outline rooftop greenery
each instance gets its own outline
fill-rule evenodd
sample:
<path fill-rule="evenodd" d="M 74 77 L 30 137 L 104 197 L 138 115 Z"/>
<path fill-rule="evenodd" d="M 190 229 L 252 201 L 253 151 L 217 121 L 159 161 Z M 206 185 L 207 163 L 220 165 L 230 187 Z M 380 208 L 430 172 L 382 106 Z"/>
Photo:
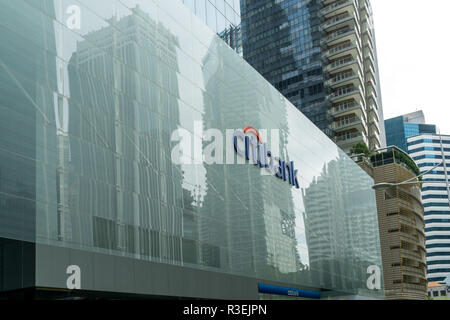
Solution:
<path fill-rule="evenodd" d="M 389 149 L 389 150 L 381 153 L 375 154 L 370 157 L 371 162 L 374 167 L 391 163 L 394 163 L 394 158 L 396 163 L 402 164 L 414 174 L 418 176 L 422 173 L 416 163 L 406 154 L 402 152 L 397 149 Z M 421 180 L 421 177 L 418 178 Z"/>
<path fill-rule="evenodd" d="M 385 151 L 380 153 L 372 153 L 364 142 L 360 142 L 355 145 L 351 148 L 351 153 L 356 155 L 360 155 L 364 154 L 368 158 L 370 159 L 371 164 L 375 167 L 392 163 L 394 163 L 394 158 L 396 163 L 401 164 L 412 172 L 416 176 L 420 176 L 421 172 L 419 168 L 412 158 L 400 150 L 396 148 L 389 148 Z M 423 177 L 419 177 L 420 182 Z"/>

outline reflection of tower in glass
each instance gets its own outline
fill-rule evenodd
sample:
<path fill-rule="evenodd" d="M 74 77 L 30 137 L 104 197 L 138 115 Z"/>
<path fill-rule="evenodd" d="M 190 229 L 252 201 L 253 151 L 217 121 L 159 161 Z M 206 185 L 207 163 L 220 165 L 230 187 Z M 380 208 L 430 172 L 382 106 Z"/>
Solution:
<path fill-rule="evenodd" d="M 41 216 L 48 217 L 55 216 L 56 201 L 53 197 L 55 174 L 52 150 L 55 144 L 56 132 L 54 125 L 54 96 L 57 89 L 56 62 L 49 53 L 37 44 L 44 43 L 49 52 L 56 52 L 54 24 L 51 17 L 42 18 L 41 11 L 31 9 L 26 2 L 1 1 L 0 19 L 1 23 L 0 34 L 2 41 L 0 52 L 0 208 L 0 237 L 24 240 L 32 242 L 36 240 L 36 222 Z M 43 11 L 54 12 L 53 1 L 39 1 L 32 5 Z M 38 231 L 48 233 L 51 226 L 50 222 Z M 33 23 L 24 23 L 24 21 L 33 21 Z M 16 32 L 20 29 L 20 37 Z M 14 277 L 12 273 L 7 275 Z"/>
<path fill-rule="evenodd" d="M 320 271 L 312 273 L 313 281 L 320 283 L 321 287 L 350 291 L 359 288 L 364 288 L 367 277 L 366 268 L 380 259 L 376 254 L 379 249 L 379 241 L 377 229 L 377 218 L 373 213 L 375 209 L 373 205 L 373 192 L 369 187 L 369 182 L 354 174 L 355 170 L 354 163 L 349 159 L 341 154 L 341 158 L 329 162 L 323 169 L 321 174 L 304 191 L 304 200 L 305 210 L 304 217 L 311 270 Z"/>
<path fill-rule="evenodd" d="M 263 170 L 249 163 L 245 164 L 223 165 L 219 164 L 205 165 L 207 178 L 207 194 L 204 200 L 200 222 L 201 260 L 206 265 L 244 274 L 281 280 L 296 272 L 301 268 L 294 231 L 295 221 L 291 188 L 289 184 L 270 175 L 262 175 Z M 242 81 L 235 68 L 228 68 L 236 63 L 236 59 L 218 47 L 225 46 L 220 39 L 216 38 L 209 48 L 209 53 L 203 60 L 203 68 L 206 91 L 204 98 L 205 111 L 204 130 L 212 128 L 221 128 L 226 136 L 224 140 L 224 157 L 230 147 L 232 130 L 226 132 L 224 128 L 233 129 L 242 129 L 246 126 L 252 126 L 259 129 L 279 129 L 279 140 L 280 158 L 288 159 L 285 149 L 287 130 L 286 110 L 280 110 L 270 118 L 265 115 L 272 100 L 281 98 L 275 94 L 269 99 L 262 98 L 250 80 Z M 270 132 L 263 139 L 270 138 Z M 269 148 L 273 147 L 268 140 Z"/>
<path fill-rule="evenodd" d="M 124 251 L 164 261 L 179 262 L 182 258 L 181 250 L 182 218 L 181 208 L 184 194 L 181 186 L 182 174 L 179 167 L 173 165 L 170 156 L 170 137 L 173 130 L 177 129 L 179 123 L 177 78 L 178 64 L 176 55 L 177 39 L 165 28 L 151 19 L 145 12 L 136 7 L 131 15 L 120 18 L 113 17 L 108 21 L 111 26 L 90 33 L 84 36 L 86 40 L 77 43 L 77 51 L 70 60 L 69 73 L 71 95 L 69 124 L 71 157 L 69 165 L 72 173 L 69 180 L 71 216 L 74 242 L 93 245 L 100 248 Z"/>
<path fill-rule="evenodd" d="M 194 1 L 190 0 L 179 0 L 182 2 L 200 19 L 215 33 L 223 40 L 234 50 L 242 57 L 242 40 L 240 24 L 240 0 L 198 0 Z"/>
<path fill-rule="evenodd" d="M 223 40 L 241 56 L 242 56 L 242 40 L 241 27 L 240 25 L 236 26 L 230 25 L 231 26 L 225 28 L 224 30 L 217 34 Z"/>

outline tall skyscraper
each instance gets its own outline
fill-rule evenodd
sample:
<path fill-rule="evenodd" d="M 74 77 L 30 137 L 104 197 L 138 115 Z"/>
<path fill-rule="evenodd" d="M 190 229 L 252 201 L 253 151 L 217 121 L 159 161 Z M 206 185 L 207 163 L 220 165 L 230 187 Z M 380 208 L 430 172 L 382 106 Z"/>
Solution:
<path fill-rule="evenodd" d="M 384 126 L 378 72 L 375 38 L 371 8 L 369 0 L 305 0 L 287 1 L 265 0 L 241 0 L 241 7 L 243 56 L 255 68 L 287 98 L 347 153 L 357 142 L 364 142 L 370 149 L 374 150 L 385 144 Z"/>
<path fill-rule="evenodd" d="M 410 155 L 416 162 L 422 172 L 433 170 L 423 176 L 422 200 L 425 210 L 425 226 L 427 257 L 428 274 L 427 277 L 428 281 L 444 281 L 446 277 L 450 275 L 450 193 L 449 185 L 450 163 L 450 135 L 428 134 L 422 134 L 411 137 L 407 139 L 408 149 Z M 437 168 L 433 169 L 436 165 L 440 165 Z"/>
<path fill-rule="evenodd" d="M 436 134 L 436 125 L 425 124 L 425 119 L 423 111 L 418 111 L 407 114 L 393 118 L 385 120 L 386 137 L 387 145 L 390 146 L 394 145 L 408 153 L 407 138 L 413 136 L 421 134 Z"/>

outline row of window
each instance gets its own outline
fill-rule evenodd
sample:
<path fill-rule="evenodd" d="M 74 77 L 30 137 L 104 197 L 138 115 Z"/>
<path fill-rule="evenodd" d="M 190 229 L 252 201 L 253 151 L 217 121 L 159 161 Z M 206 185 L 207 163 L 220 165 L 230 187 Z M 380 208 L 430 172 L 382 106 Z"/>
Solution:
<path fill-rule="evenodd" d="M 432 240 L 450 240 L 450 235 L 433 235 L 431 236 L 427 236 L 426 239 L 427 241 Z"/>
<path fill-rule="evenodd" d="M 447 187 L 445 186 L 427 186 L 422 188 L 422 192 L 431 191 L 447 191 Z"/>
<path fill-rule="evenodd" d="M 450 252 L 427 252 L 427 257 L 440 256 L 450 256 Z"/>
<path fill-rule="evenodd" d="M 422 143 L 441 143 L 441 141 L 437 139 L 419 139 L 421 140 L 411 141 L 413 142 L 408 142 L 407 145 L 410 146 Z M 442 140 L 442 143 L 450 145 L 450 140 Z"/>
<path fill-rule="evenodd" d="M 428 274 L 435 273 L 450 273 L 450 268 L 441 268 L 439 269 L 434 269 L 426 271 L 428 272 Z"/>
<path fill-rule="evenodd" d="M 439 164 L 438 162 L 423 162 L 425 163 L 418 164 L 419 168 L 430 166 L 433 167 Z"/>
<path fill-rule="evenodd" d="M 428 228 L 425 228 L 425 232 L 440 231 L 450 231 L 450 227 L 432 227 Z M 427 238 L 428 240 L 428 237 Z"/>
<path fill-rule="evenodd" d="M 428 294 L 429 297 L 434 296 L 432 297 L 447 296 L 447 291 L 445 290 L 436 291 L 438 290 L 434 291 L 429 291 Z"/>
<path fill-rule="evenodd" d="M 450 221 L 450 219 L 429 219 L 431 220 L 427 220 L 424 222 L 429 223 L 449 223 Z"/>
<path fill-rule="evenodd" d="M 422 199 L 424 200 L 425 199 L 447 199 L 448 197 L 448 195 L 444 194 L 446 195 L 434 194 L 430 194 L 428 195 L 422 195 Z"/>
<path fill-rule="evenodd" d="M 432 248 L 450 248 L 450 243 L 435 243 L 433 244 L 427 244 L 426 247 L 427 249 Z"/>
<path fill-rule="evenodd" d="M 430 282 L 440 282 L 445 281 L 446 277 L 431 277 L 426 279 Z"/>
<path fill-rule="evenodd" d="M 433 261 L 427 261 L 427 265 L 431 265 L 444 264 L 450 264 L 450 260 L 435 260 Z"/>
<path fill-rule="evenodd" d="M 428 203 L 424 204 L 424 206 L 425 208 L 430 207 L 449 207 L 449 203 L 447 202 L 443 203 Z"/>
<path fill-rule="evenodd" d="M 444 158 L 440 155 L 435 155 L 427 154 L 425 155 L 424 155 L 413 157 L 414 160 L 419 160 L 428 158 L 431 159 L 442 159 Z M 447 160 L 450 160 L 450 156 L 445 156 L 446 161 Z"/>
<path fill-rule="evenodd" d="M 422 151 L 439 151 L 443 150 L 439 147 L 422 147 L 420 148 L 409 150 L 410 155 L 411 154 Z M 450 148 L 443 148 L 444 151 L 450 151 Z"/>

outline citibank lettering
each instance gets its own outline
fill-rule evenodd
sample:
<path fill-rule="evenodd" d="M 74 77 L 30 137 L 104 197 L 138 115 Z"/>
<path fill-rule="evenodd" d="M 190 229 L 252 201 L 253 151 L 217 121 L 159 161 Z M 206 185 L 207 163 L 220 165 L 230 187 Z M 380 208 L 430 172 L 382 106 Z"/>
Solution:
<path fill-rule="evenodd" d="M 242 130 L 236 130 L 233 134 L 234 151 L 247 160 L 252 162 L 253 164 L 265 169 L 280 179 L 286 181 L 291 185 L 299 189 L 299 185 L 297 176 L 298 170 L 295 170 L 293 161 L 287 162 L 282 160 L 278 157 L 273 156 L 267 147 L 267 143 L 263 142 L 257 130 L 252 127 L 247 127 Z M 247 133 L 254 133 L 250 137 L 245 134 Z M 242 148 L 238 145 L 242 144 L 245 146 Z"/>

